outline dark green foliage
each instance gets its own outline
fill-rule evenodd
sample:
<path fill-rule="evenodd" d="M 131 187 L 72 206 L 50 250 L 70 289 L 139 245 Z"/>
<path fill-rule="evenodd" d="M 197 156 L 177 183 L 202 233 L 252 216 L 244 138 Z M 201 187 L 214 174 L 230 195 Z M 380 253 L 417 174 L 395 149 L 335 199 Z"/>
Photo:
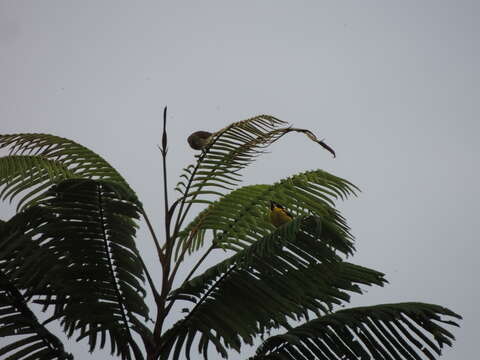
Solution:
<path fill-rule="evenodd" d="M 9 151 L 9 156 L 0 157 L 0 198 L 12 200 L 16 196 L 24 191 L 29 190 L 19 201 L 18 207 L 33 205 L 43 195 L 42 193 L 52 185 L 68 178 L 78 178 L 108 180 L 123 187 L 133 195 L 133 191 L 117 171 L 101 157 L 90 150 L 68 139 L 46 134 L 13 134 L 11 135 L 0 135 L 0 149 L 4 148 Z"/>
<path fill-rule="evenodd" d="M 12 201 L 20 196 L 16 215 L 7 221 L 0 221 L 0 335 L 2 342 L 0 357 L 12 360 L 70 360 L 60 341 L 47 330 L 47 323 L 58 321 L 66 335 L 80 341 L 86 338 L 92 351 L 110 344 L 111 351 L 122 359 L 177 359 L 195 354 L 193 347 L 206 359 L 213 348 L 224 358 L 232 349 L 241 352 L 243 345 L 263 341 L 253 359 L 311 360 L 318 359 L 435 359 L 444 344 L 451 346 L 454 338 L 444 327 L 457 324 L 447 318 L 460 316 L 440 306 L 420 303 L 391 304 L 341 310 L 349 301 L 352 293 L 362 294 L 367 286 L 387 284 L 383 273 L 345 261 L 355 251 L 354 240 L 346 221 L 335 206 L 336 202 L 356 193 L 358 189 L 350 182 L 321 170 L 308 171 L 288 177 L 272 185 L 251 185 L 237 188 L 241 178 L 240 171 L 265 152 L 267 147 L 292 131 L 301 133 L 333 154 L 333 150 L 308 130 L 295 128 L 272 116 L 262 115 L 232 124 L 212 134 L 210 141 L 196 157 L 196 163 L 186 167 L 177 188 L 182 196 L 170 205 L 168 198 L 166 164 L 167 142 L 165 109 L 161 151 L 164 171 L 165 230 L 163 239 L 158 237 L 135 193 L 113 167 L 98 155 L 73 141 L 46 134 L 0 135 L 0 147 L 9 151 L 10 155 L 0 158 L 0 199 Z M 141 216 L 145 220 L 156 248 L 161 274 L 150 275 L 136 247 L 137 223 Z M 293 214 L 293 220 L 277 228 L 270 223 L 268 205 L 271 200 L 279 202 Z M 205 246 L 209 248 L 179 283 L 179 268 L 186 255 Z M 212 251 L 228 254 L 227 258 L 198 275 L 195 271 Z M 148 281 L 156 306 L 156 317 L 148 328 L 149 310 L 145 303 L 144 278 Z M 165 320 L 175 305 L 182 305 L 182 318 L 168 329 Z M 32 303 L 40 304 L 49 317 L 45 324 L 40 324 L 28 306 Z M 193 203 L 206 203 L 207 207 L 188 225 L 184 225 Z"/>
<path fill-rule="evenodd" d="M 27 306 L 22 295 L 3 273 L 0 268 L 0 337 L 12 337 L 13 341 L 8 345 L 0 349 L 0 357 L 4 359 L 8 358 L 12 360 L 23 359 L 25 355 L 31 354 L 31 358 L 46 360 L 70 360 L 74 358 L 71 355 L 66 353 L 61 342 L 43 326 L 39 323 L 37 319 Z"/>
<path fill-rule="evenodd" d="M 272 185 L 256 185 L 246 186 L 233 191 L 211 204 L 196 217 L 180 234 L 180 238 L 177 242 L 177 251 L 188 244 L 186 243 L 191 237 L 189 251 L 197 250 L 202 247 L 206 235 L 211 231 L 211 237 L 213 243 L 222 248 L 239 249 L 245 248 L 271 232 L 274 228 L 268 218 L 269 201 L 273 199 L 283 204 L 296 216 L 315 214 L 322 217 L 322 223 L 324 227 L 328 227 L 346 238 L 352 238 L 345 220 L 334 207 L 334 199 L 344 199 L 350 195 L 354 195 L 357 188 L 347 181 L 321 170 L 315 170 L 298 174 L 280 181 Z"/>
<path fill-rule="evenodd" d="M 54 316 L 49 320 L 60 319 L 68 336 L 79 330 L 79 339 L 87 337 L 92 350 L 96 347 L 99 335 L 103 348 L 106 334 L 110 337 L 112 350 L 126 359 L 131 358 L 130 351 L 139 351 L 131 338 L 130 330 L 143 334 L 148 332 L 135 316 L 141 316 L 144 322 L 148 315 L 148 310 L 143 300 L 145 293 L 143 286 L 143 269 L 134 241 L 137 225 L 132 221 L 138 217 L 138 210 L 130 193 L 115 184 L 104 181 L 73 179 L 66 180 L 51 188 L 40 202 L 19 214 L 6 224 L 10 231 L 0 243 L 0 258 L 4 259 L 3 268 L 8 277 L 12 279 L 19 288 L 24 289 L 26 298 L 35 297 L 35 302 L 54 309 Z"/>
<path fill-rule="evenodd" d="M 200 343 L 204 344 L 200 351 L 206 352 L 211 341 L 224 355 L 229 347 L 240 351 L 241 342 L 252 344 L 255 337 L 275 328 L 289 327 L 289 321 L 307 319 L 311 316 L 330 312 L 334 305 L 349 301 L 349 292 L 361 293 L 360 284 L 371 285 L 383 285 L 385 281 L 381 273 L 342 261 L 337 252 L 351 253 L 352 249 L 351 244 L 347 239 L 330 237 L 327 230 L 323 232 L 320 219 L 313 217 L 296 219 L 228 259 L 209 269 L 199 276 L 191 280 L 174 292 L 172 298 L 193 302 L 195 305 L 188 315 L 174 326 L 171 331 L 177 338 L 177 346 L 181 346 L 185 339 L 192 338 L 198 333 Z M 191 350 L 187 346 L 186 353 Z"/>
<path fill-rule="evenodd" d="M 448 309 L 435 305 L 420 303 L 399 303 L 347 309 L 323 316 L 294 328 L 283 334 L 273 336 L 265 341 L 259 348 L 252 360 L 263 360 L 286 359 L 290 360 L 307 359 L 421 359 L 422 352 L 428 359 L 435 359 L 434 353 L 440 355 L 444 344 L 452 346 L 453 335 L 442 327 L 440 323 L 458 326 L 454 321 L 444 319 L 446 317 L 462 318 Z"/>
<path fill-rule="evenodd" d="M 222 196 L 225 190 L 232 190 L 241 180 L 240 171 L 254 161 L 257 157 L 266 152 L 266 148 L 290 132 L 299 132 L 304 134 L 311 140 L 325 148 L 324 143 L 318 140 L 314 134 L 305 129 L 300 129 L 289 126 L 283 127 L 288 123 L 269 115 L 261 115 L 234 123 L 212 134 L 212 140 L 197 158 L 197 162 L 185 168 L 181 176 L 182 180 L 177 184 L 176 189 L 190 202 L 208 203 L 212 201 L 206 195 L 212 197 Z"/>
<path fill-rule="evenodd" d="M 281 134 L 274 131 L 281 125 L 287 124 L 285 122 L 268 115 L 262 115 L 234 123 L 218 131 L 212 135 L 212 141 L 198 157 L 197 163 L 186 168 L 181 176 L 182 180 L 177 185 L 176 189 L 190 201 L 207 201 L 195 199 L 200 195 L 222 195 L 222 189 L 230 190 L 237 185 L 241 177 L 239 171 L 249 165 L 259 155 L 263 152 L 265 147 L 279 138 Z"/>
<path fill-rule="evenodd" d="M 0 357 L 4 359 L 7 355 L 9 359 L 19 359 L 25 354 L 30 353 L 37 358 L 48 360 L 69 360 L 74 358 L 69 354 L 65 353 L 62 343 L 42 325 L 38 321 L 36 317 L 28 307 L 24 297 L 14 284 L 5 274 L 5 262 L 0 260 L 0 338 L 6 337 L 10 337 L 13 341 L 6 346 L 0 349 Z M 6 239 L 9 234 L 9 225 L 3 221 L 0 221 L 0 240 Z"/>

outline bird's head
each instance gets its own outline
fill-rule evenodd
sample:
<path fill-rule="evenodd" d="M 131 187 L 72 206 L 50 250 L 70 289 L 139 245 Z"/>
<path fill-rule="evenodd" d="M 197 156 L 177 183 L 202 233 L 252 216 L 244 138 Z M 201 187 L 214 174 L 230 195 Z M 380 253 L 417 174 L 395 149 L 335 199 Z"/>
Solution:
<path fill-rule="evenodd" d="M 274 201 L 270 201 L 270 209 L 273 210 L 276 208 L 278 208 L 283 209 L 283 206 L 282 206 L 276 202 Z"/>

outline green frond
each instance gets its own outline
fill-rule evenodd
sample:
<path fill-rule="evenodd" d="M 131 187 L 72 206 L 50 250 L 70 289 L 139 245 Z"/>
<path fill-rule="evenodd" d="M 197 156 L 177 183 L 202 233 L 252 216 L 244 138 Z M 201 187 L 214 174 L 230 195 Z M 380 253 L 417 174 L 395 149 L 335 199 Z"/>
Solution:
<path fill-rule="evenodd" d="M 208 144 L 197 157 L 197 165 L 191 165 L 184 169 L 184 174 L 180 175 L 188 182 L 180 181 L 175 188 L 191 202 L 196 202 L 199 195 L 215 195 L 222 196 L 224 190 L 232 190 L 241 180 L 240 171 L 251 163 L 260 155 L 265 152 L 267 147 L 289 133 L 296 132 L 305 134 L 308 138 L 329 151 L 335 156 L 334 150 L 320 140 L 310 130 L 287 127 L 279 128 L 287 123 L 272 116 L 266 115 L 261 115 L 234 123 L 212 134 Z M 212 201 L 209 199 L 200 199 L 203 201 Z"/>
<path fill-rule="evenodd" d="M 70 179 L 53 186 L 39 203 L 18 214 L 8 222 L 9 233 L 0 244 L 0 254 L 6 273 L 20 289 L 26 289 L 26 296 L 35 298 L 34 302 L 44 305 L 44 310 L 53 305 L 54 314 L 50 320 L 60 319 L 66 334 L 71 337 L 75 332 L 79 333 L 77 341 L 87 337 L 92 351 L 96 346 L 104 347 L 107 334 L 111 340 L 111 350 L 125 359 L 137 358 L 140 351 L 132 339 L 131 330 L 145 336 L 149 330 L 142 326 L 136 316 L 148 319 L 148 309 L 143 299 L 145 295 L 142 263 L 134 241 L 137 226 L 135 220 L 139 218 L 139 210 L 132 194 L 123 187 L 107 181 L 79 179 Z"/>
<path fill-rule="evenodd" d="M 242 341 L 251 345 L 255 336 L 261 335 L 272 328 L 289 327 L 289 321 L 308 318 L 310 312 L 317 315 L 330 312 L 333 307 L 349 300 L 351 291 L 361 293 L 360 285 L 383 285 L 385 281 L 381 273 L 342 261 L 336 252 L 348 252 L 351 245 L 348 241 L 330 238 L 327 230 L 322 228 L 321 219 L 312 216 L 304 218 L 298 218 L 276 230 L 242 251 L 212 267 L 199 276 L 189 281 L 171 294 L 171 300 L 184 300 L 196 304 L 183 321 L 177 323 L 167 336 L 174 336 L 178 339 L 175 346 L 182 346 L 185 339 L 193 337 L 198 333 L 201 342 L 210 343 L 215 339 L 217 349 L 222 348 L 222 352 L 229 348 L 239 351 Z M 191 350 L 187 346 L 186 353 Z"/>
<path fill-rule="evenodd" d="M 2 267 L 2 263 L 0 260 L 0 338 L 3 339 L 0 348 L 0 358 L 5 359 L 31 359 L 54 360 L 73 360 L 72 355 L 66 353 L 61 342 L 42 325 L 38 321 L 36 317 L 28 307 L 23 296 L 19 291 L 3 272 Z M 3 233 L 0 230 L 0 239 Z"/>
<path fill-rule="evenodd" d="M 232 189 L 240 180 L 239 171 L 245 167 L 264 151 L 264 148 L 281 136 L 273 131 L 286 123 L 274 117 L 266 115 L 261 115 L 234 123 L 212 134 L 212 139 L 208 145 L 197 158 L 197 165 L 191 165 L 184 169 L 184 173 L 180 176 L 185 178 L 187 183 L 181 181 L 176 188 L 182 195 L 193 201 L 201 194 L 200 190 L 213 191 L 218 188 L 223 189 Z"/>
<path fill-rule="evenodd" d="M 197 250 L 203 246 L 205 238 L 209 238 L 219 247 L 237 250 L 245 248 L 263 237 L 274 229 L 268 218 L 270 200 L 277 201 L 286 207 L 295 216 L 314 214 L 320 216 L 324 225 L 329 227 L 337 232 L 339 236 L 352 239 L 347 225 L 344 219 L 334 207 L 334 201 L 338 199 L 344 199 L 358 190 L 354 185 L 343 179 L 330 174 L 322 170 L 315 170 L 297 174 L 282 180 L 272 185 L 255 185 L 242 187 L 228 194 L 205 209 L 180 233 L 176 245 L 177 253 L 187 245 L 189 252 Z"/>
<path fill-rule="evenodd" d="M 251 360 L 264 360 L 283 359 L 287 360 L 308 359 L 407 359 L 418 360 L 427 358 L 432 360 L 436 358 L 434 354 L 441 355 L 441 350 L 444 344 L 451 346 L 454 336 L 441 324 L 459 326 L 454 322 L 444 317 L 451 317 L 461 319 L 461 317 L 448 309 L 436 305 L 420 303 L 399 303 L 347 309 L 328 314 L 292 329 L 283 334 L 274 336 L 268 339 L 258 348 L 257 353 Z"/>
<path fill-rule="evenodd" d="M 44 191 L 53 184 L 69 178 L 76 177 L 70 170 L 60 162 L 40 157 L 27 155 L 12 155 L 0 158 L 0 197 L 3 201 L 8 199 L 12 201 L 14 197 L 23 192 L 29 190 L 20 200 L 16 209 L 21 208 L 26 201 L 25 206 L 33 205 L 39 198 Z"/>
<path fill-rule="evenodd" d="M 10 135 L 0 135 L 0 147 L 9 151 L 10 155 L 0 158 L 0 197 L 11 201 L 16 195 L 23 194 L 18 207 L 33 206 L 41 197 L 41 193 L 50 186 L 68 178 L 79 178 L 105 180 L 115 183 L 123 187 L 134 196 L 134 192 L 116 170 L 100 156 L 80 144 L 64 138 L 46 134 L 14 134 Z"/>

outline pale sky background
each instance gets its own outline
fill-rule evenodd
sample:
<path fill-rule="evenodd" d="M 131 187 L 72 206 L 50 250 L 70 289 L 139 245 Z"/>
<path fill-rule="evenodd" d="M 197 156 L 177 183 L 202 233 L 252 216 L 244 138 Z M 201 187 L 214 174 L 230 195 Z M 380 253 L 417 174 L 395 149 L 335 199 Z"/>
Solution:
<path fill-rule="evenodd" d="M 453 349 L 446 348 L 442 360 L 473 359 L 478 353 L 480 289 L 478 279 L 478 216 L 480 209 L 478 178 L 480 91 L 480 1 L 172 1 L 0 0 L 0 133 L 43 132 L 70 138 L 99 153 L 122 173 L 141 198 L 159 230 L 162 224 L 161 156 L 155 145 L 160 144 L 162 108 L 169 105 L 169 181 L 172 189 L 182 167 L 193 162 L 193 151 L 187 147 L 186 137 L 195 130 L 216 130 L 230 123 L 262 113 L 271 114 L 300 127 L 310 129 L 338 151 L 336 159 L 300 134 L 293 134 L 271 148 L 271 152 L 246 171 L 244 184 L 270 183 L 300 171 L 321 168 L 352 181 L 363 190 L 359 197 L 340 204 L 357 240 L 357 254 L 349 261 L 385 272 L 391 284 L 383 288 L 372 288 L 363 296 L 353 296 L 351 307 L 389 302 L 420 301 L 443 305 L 465 316 L 460 329 L 452 328 L 457 339 Z M 85 343 L 65 346 L 80 359 L 109 359 L 108 351 L 88 355 Z M 148 263 L 154 263 L 153 245 L 142 230 L 137 243 Z M 12 208 L 2 203 L 0 218 L 12 216 Z"/>

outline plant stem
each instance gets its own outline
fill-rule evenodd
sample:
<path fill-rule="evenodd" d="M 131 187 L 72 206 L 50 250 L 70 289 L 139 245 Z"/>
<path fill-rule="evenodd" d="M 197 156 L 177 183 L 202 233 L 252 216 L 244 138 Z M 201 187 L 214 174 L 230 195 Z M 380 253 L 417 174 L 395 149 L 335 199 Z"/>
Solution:
<path fill-rule="evenodd" d="M 192 276 L 198 268 L 210 253 L 215 247 L 213 243 L 199 260 L 192 269 L 187 276 L 184 281 L 184 283 L 188 282 Z"/>
<path fill-rule="evenodd" d="M 185 194 L 186 194 L 181 201 L 179 211 L 178 211 L 176 220 L 173 231 L 172 238 L 175 239 L 179 231 L 183 221 L 184 215 L 185 214 L 186 215 L 191 206 L 191 202 L 185 211 L 184 213 L 183 209 L 184 211 L 185 202 L 187 198 L 188 191 L 189 191 L 192 183 L 201 161 L 205 155 L 207 153 L 203 153 L 197 161 L 197 163 L 193 171 L 185 188 L 184 193 Z"/>
<path fill-rule="evenodd" d="M 169 212 L 168 189 L 167 182 L 167 164 L 166 166 L 168 148 L 167 145 L 166 119 L 167 109 L 165 106 L 163 116 L 163 124 L 162 145 L 161 150 L 162 156 L 163 172 L 164 202 L 165 220 L 165 224 L 168 224 L 170 215 Z M 170 240 L 170 236 L 167 225 L 165 228 L 166 243 L 168 244 Z"/>
<path fill-rule="evenodd" d="M 197 310 L 199 306 L 203 304 L 203 303 L 218 286 L 230 273 L 236 269 L 238 265 L 234 264 L 216 281 L 199 300 L 196 304 L 182 321 L 187 321 Z M 162 349 L 162 344 L 155 349 L 154 356 L 155 360 L 160 354 Z M 172 301 L 167 308 L 170 308 L 173 303 Z"/>
<path fill-rule="evenodd" d="M 139 257 L 140 260 L 145 273 L 147 278 L 147 280 L 151 289 L 155 300 L 158 305 L 159 299 L 160 301 L 160 296 L 155 286 L 152 278 L 150 274 L 146 265 L 143 260 L 142 257 Z"/>
<path fill-rule="evenodd" d="M 183 282 L 184 283 L 186 283 L 191 277 L 205 259 L 214 248 L 214 244 L 212 244 L 205 253 L 199 260 L 192 269 Z M 171 275 L 170 281 L 172 284 L 175 276 L 175 275 L 184 256 L 189 247 L 191 240 L 189 239 L 190 240 L 185 247 L 182 252 Z"/>
<path fill-rule="evenodd" d="M 142 208 L 141 207 L 140 211 L 146 222 L 153 239 L 156 247 L 158 256 L 161 264 L 162 264 L 162 268 L 165 261 L 165 257 L 162 250 L 155 232 L 151 223 L 144 209 Z"/>
<path fill-rule="evenodd" d="M 192 269 L 187 276 L 183 282 L 182 285 L 189 281 L 192 276 L 201 264 L 206 258 L 209 254 L 214 248 L 214 244 L 212 244 L 202 257 L 199 260 Z M 168 303 L 166 310 L 167 314 L 175 302 L 177 300 L 173 299 Z M 174 277 L 178 268 L 178 266 L 176 266 L 172 272 L 171 281 L 173 284 Z M 177 265 L 180 263 L 178 261 Z"/>

